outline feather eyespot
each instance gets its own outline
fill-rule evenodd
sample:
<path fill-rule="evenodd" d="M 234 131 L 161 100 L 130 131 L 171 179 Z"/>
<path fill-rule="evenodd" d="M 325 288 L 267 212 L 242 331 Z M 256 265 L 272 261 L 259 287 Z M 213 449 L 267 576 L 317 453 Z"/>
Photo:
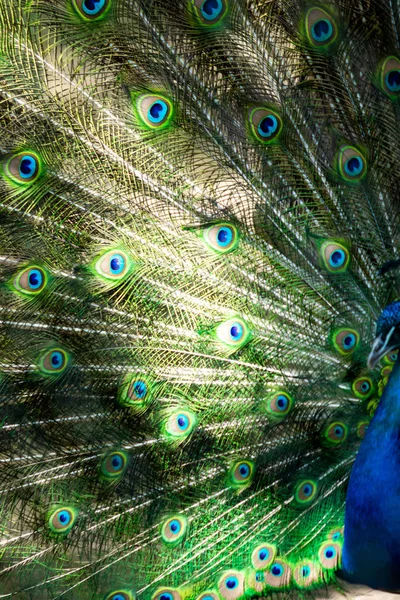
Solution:
<path fill-rule="evenodd" d="M 28 185 L 37 180 L 41 173 L 41 162 L 39 156 L 32 152 L 21 152 L 11 157 L 4 165 L 4 169 L 6 177 L 13 182 L 22 185 Z"/>
<path fill-rule="evenodd" d="M 338 161 L 339 165 L 339 171 L 342 178 L 346 181 L 350 183 L 358 182 L 362 180 L 366 174 L 367 170 L 367 165 L 366 160 L 361 153 L 361 152 L 354 147 L 350 146 L 342 146 L 339 151 L 339 157 Z"/>
<path fill-rule="evenodd" d="M 225 573 L 220 579 L 218 583 L 218 587 L 220 595 L 226 600 L 235 600 L 244 594 L 244 576 L 241 572 L 232 570 Z"/>
<path fill-rule="evenodd" d="M 175 516 L 171 517 L 162 525 L 161 531 L 161 535 L 164 542 L 168 544 L 173 544 L 181 540 L 185 535 L 187 531 L 188 524 L 187 520 L 184 516 L 180 515 Z"/>
<path fill-rule="evenodd" d="M 232 348 L 241 347 L 249 340 L 250 336 L 249 328 L 244 320 L 240 318 L 233 318 L 221 323 L 216 330 L 217 339 L 225 345 Z"/>
<path fill-rule="evenodd" d="M 206 591 L 199 595 L 196 600 L 220 600 L 218 594 L 212 591 Z"/>
<path fill-rule="evenodd" d="M 92 21 L 97 20 L 105 16 L 110 9 L 112 0 L 73 0 L 73 5 L 76 11 L 80 17 L 84 20 L 88 21 Z"/>
<path fill-rule="evenodd" d="M 258 140 L 266 144 L 268 144 L 278 140 L 282 130 L 282 120 L 278 114 L 270 109 L 264 108 L 255 108 L 250 112 L 249 119 L 252 133 Z"/>
<path fill-rule="evenodd" d="M 152 382 L 146 376 L 134 374 L 136 375 L 129 375 L 125 377 L 119 389 L 118 398 L 119 403 L 123 406 L 129 407 L 139 412 L 145 409 L 151 399 L 152 387 Z"/>
<path fill-rule="evenodd" d="M 381 87 L 387 94 L 393 98 L 398 96 L 400 92 L 400 62 L 395 56 L 389 56 L 384 62 L 381 68 Z"/>
<path fill-rule="evenodd" d="M 159 129 L 166 126 L 171 120 L 173 113 L 172 103 L 166 97 L 159 95 L 143 95 L 138 98 L 137 103 L 137 108 L 141 119 L 143 123 L 152 129 Z"/>
<path fill-rule="evenodd" d="M 307 505 L 314 501 L 318 491 L 317 483 L 311 480 L 306 480 L 299 483 L 296 488 L 295 493 L 295 499 L 299 505 Z"/>
<path fill-rule="evenodd" d="M 363 376 L 358 378 L 352 382 L 352 391 L 356 397 L 362 399 L 366 399 L 370 397 L 375 391 L 375 387 L 373 383 L 372 379 L 366 376 Z"/>
<path fill-rule="evenodd" d="M 321 564 L 324 568 L 329 569 L 336 569 L 340 561 L 341 553 L 341 545 L 332 541 L 323 543 L 318 552 L 318 557 Z"/>
<path fill-rule="evenodd" d="M 388 365 L 392 365 L 397 361 L 398 355 L 398 350 L 392 350 L 385 354 L 383 358 L 383 362 Z"/>
<path fill-rule="evenodd" d="M 369 422 L 365 420 L 360 422 L 359 422 L 357 426 L 357 435 L 359 439 L 363 439 L 365 437 L 366 431 L 368 427 L 369 423 Z"/>
<path fill-rule="evenodd" d="M 356 330 L 348 328 L 340 328 L 334 330 L 332 336 L 332 342 L 334 347 L 341 355 L 345 356 L 350 355 L 358 348 L 360 341 L 360 335 Z"/>
<path fill-rule="evenodd" d="M 135 596 L 130 591 L 124 590 L 117 590 L 107 594 L 107 595 L 104 600 L 135 600 Z"/>
<path fill-rule="evenodd" d="M 228 5 L 227 0 L 192 0 L 192 4 L 195 8 L 196 14 L 200 20 L 204 25 L 215 25 L 221 22 L 226 15 L 228 9 Z"/>
<path fill-rule="evenodd" d="M 128 462 L 128 456 L 125 452 L 121 451 L 114 451 L 116 452 L 109 453 L 103 460 L 101 464 L 101 473 L 104 478 L 108 480 L 113 480 L 120 479 L 126 470 Z"/>
<path fill-rule="evenodd" d="M 304 561 L 294 567 L 293 573 L 293 577 L 295 582 L 298 587 L 304 589 L 312 586 L 319 580 L 320 576 L 320 569 L 314 562 L 310 561 Z"/>
<path fill-rule="evenodd" d="M 282 588 L 286 587 L 289 583 L 291 576 L 291 570 L 288 564 L 281 560 L 277 558 L 273 563 L 266 572 L 266 582 L 269 587 L 276 588 Z"/>
<path fill-rule="evenodd" d="M 335 23 L 331 16 L 321 8 L 311 8 L 306 15 L 306 26 L 307 36 L 310 42 L 313 46 L 321 48 L 326 47 L 336 40 L 337 36 L 337 28 Z"/>
<path fill-rule="evenodd" d="M 60 348 L 54 348 L 47 351 L 40 357 L 38 365 L 39 368 L 42 373 L 50 375 L 52 374 L 57 375 L 62 373 L 66 369 L 69 364 L 70 360 L 69 354 L 64 350 Z"/>
<path fill-rule="evenodd" d="M 252 554 L 251 561 L 254 568 L 258 570 L 266 569 L 271 563 L 274 559 L 276 554 L 276 547 L 270 544 L 263 544 L 256 547 Z"/>
<path fill-rule="evenodd" d="M 61 507 L 56 510 L 49 515 L 48 520 L 48 524 L 51 531 L 56 534 L 64 534 L 69 532 L 75 523 L 77 516 L 77 512 L 74 508 L 70 507 Z"/>
<path fill-rule="evenodd" d="M 176 589 L 172 588 L 159 588 L 152 597 L 152 600 L 181 600 L 181 596 L 180 592 Z"/>
<path fill-rule="evenodd" d="M 333 241 L 328 241 L 321 245 L 321 255 L 324 266 L 330 273 L 344 273 L 348 268 L 350 261 L 350 251 L 343 245 Z"/>
<path fill-rule="evenodd" d="M 213 250 L 220 254 L 225 254 L 234 250 L 237 248 L 239 241 L 239 233 L 236 227 L 228 223 L 222 223 L 224 224 L 214 225 L 204 230 L 203 234 L 203 238 L 206 244 Z"/>
<path fill-rule="evenodd" d="M 230 472 L 230 480 L 233 487 L 237 488 L 246 487 L 251 484 L 252 480 L 254 476 L 254 465 L 251 461 L 244 460 L 234 463 Z"/>
<path fill-rule="evenodd" d="M 196 419 L 194 414 L 190 412 L 185 410 L 181 410 L 173 413 L 169 418 L 166 423 L 165 429 L 168 434 L 176 438 L 183 438 L 188 436 L 192 431 L 196 423 Z"/>
<path fill-rule="evenodd" d="M 293 405 L 293 399 L 287 392 L 278 390 L 273 393 L 267 400 L 266 409 L 269 414 L 274 421 L 279 421 L 286 417 L 292 409 Z"/>
<path fill-rule="evenodd" d="M 329 539 L 335 542 L 339 542 L 343 540 L 344 528 L 342 527 L 338 528 L 336 528 L 330 531 L 329 534 Z"/>
<path fill-rule="evenodd" d="M 130 271 L 132 264 L 131 260 L 126 253 L 118 249 L 106 251 L 95 261 L 95 270 L 99 275 L 108 280 L 112 280 L 116 282 L 122 280 Z"/>
<path fill-rule="evenodd" d="M 346 441 L 348 433 L 348 428 L 344 423 L 340 422 L 334 422 L 329 424 L 326 429 L 324 434 L 326 441 L 329 445 L 336 445 L 334 446 L 340 445 Z"/>
<path fill-rule="evenodd" d="M 32 296 L 38 294 L 43 291 L 47 284 L 48 278 L 46 271 L 42 267 L 36 266 L 31 266 L 22 270 L 13 280 L 13 285 L 16 290 L 24 294 Z"/>

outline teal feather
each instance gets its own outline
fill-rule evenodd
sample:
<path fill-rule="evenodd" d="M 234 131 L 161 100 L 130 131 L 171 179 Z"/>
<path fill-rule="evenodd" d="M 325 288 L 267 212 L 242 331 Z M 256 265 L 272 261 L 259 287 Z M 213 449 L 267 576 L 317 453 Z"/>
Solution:
<path fill-rule="evenodd" d="M 367 367 L 377 319 L 383 308 L 397 297 L 400 230 L 397 203 L 400 158 L 397 140 L 400 12 L 393 2 L 332 0 L 317 6 L 304 1 L 190 0 L 3 0 L 0 6 L 0 318 L 1 597 L 29 599 L 185 600 L 309 595 L 331 583 L 337 585 L 345 536 L 346 492 L 354 460 L 376 406 L 385 404 L 385 388 L 397 347 L 388 346 L 379 367 Z"/>

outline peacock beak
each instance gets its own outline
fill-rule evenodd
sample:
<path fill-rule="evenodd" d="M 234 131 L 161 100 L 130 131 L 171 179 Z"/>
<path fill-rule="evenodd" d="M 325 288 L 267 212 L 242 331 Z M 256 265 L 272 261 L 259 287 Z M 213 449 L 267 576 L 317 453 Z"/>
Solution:
<path fill-rule="evenodd" d="M 395 330 L 395 327 L 392 327 L 388 333 L 385 338 L 381 334 L 375 338 L 372 348 L 367 361 L 367 365 L 369 369 L 373 369 L 377 364 L 383 356 L 389 352 L 398 348 L 398 342 L 395 344 L 389 344 L 390 340 Z"/>

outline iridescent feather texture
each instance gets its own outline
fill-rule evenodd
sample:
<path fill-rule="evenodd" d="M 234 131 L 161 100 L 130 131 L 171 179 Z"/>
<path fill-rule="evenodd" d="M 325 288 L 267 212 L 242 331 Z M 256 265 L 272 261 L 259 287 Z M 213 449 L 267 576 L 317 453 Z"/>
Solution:
<path fill-rule="evenodd" d="M 384 313 L 378 324 L 379 341 L 374 343 L 375 322 L 383 309 L 398 297 L 398 275 L 394 269 L 379 275 L 380 266 L 400 258 L 399 182 L 400 8 L 393 0 L 329 0 L 319 3 L 296 0 L 4 0 L 0 4 L 0 441 L 1 479 L 0 598 L 35 600 L 237 600 L 246 597 L 312 597 L 316 589 L 338 584 L 337 571 L 352 575 L 344 558 L 346 495 L 351 469 L 375 411 L 381 411 L 397 354 L 398 317 Z M 351 556 L 359 539 L 349 523 Z M 380 356 L 367 363 L 372 347 Z"/>

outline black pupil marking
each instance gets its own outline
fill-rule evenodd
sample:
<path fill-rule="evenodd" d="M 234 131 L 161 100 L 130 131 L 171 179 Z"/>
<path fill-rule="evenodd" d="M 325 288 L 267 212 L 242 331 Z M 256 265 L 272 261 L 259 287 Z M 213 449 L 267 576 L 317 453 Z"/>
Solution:
<path fill-rule="evenodd" d="M 63 514 L 62 513 L 59 517 L 60 522 L 64 523 L 66 522 L 68 518 L 67 515 Z"/>
<path fill-rule="evenodd" d="M 311 487 L 308 485 L 307 484 L 304 488 L 304 493 L 305 495 L 309 495 L 311 492 Z"/>
<path fill-rule="evenodd" d="M 399 70 L 389 71 L 387 78 L 389 86 L 393 88 L 399 88 L 400 86 L 400 72 Z"/>
<path fill-rule="evenodd" d="M 113 271 L 117 271 L 120 267 L 120 262 L 121 262 L 119 258 L 115 257 L 111 260 L 111 268 Z"/>
<path fill-rule="evenodd" d="M 203 12 L 209 16 L 213 16 L 214 12 L 218 9 L 218 1 L 216 0 L 206 0 L 203 5 L 202 8 Z"/>
<path fill-rule="evenodd" d="M 261 121 L 259 126 L 262 132 L 266 134 L 270 133 L 270 129 L 273 129 L 275 124 L 273 119 L 269 116 L 267 116 Z"/>
<path fill-rule="evenodd" d="M 163 107 L 160 102 L 155 102 L 150 108 L 150 112 L 151 116 L 155 119 L 158 119 L 159 117 L 159 113 L 163 111 Z"/>
<path fill-rule="evenodd" d="M 181 418 L 178 418 L 178 422 L 179 426 L 183 427 L 185 424 L 185 419 L 183 417 L 179 417 Z"/>
<path fill-rule="evenodd" d="M 120 461 L 119 457 L 114 457 L 112 460 L 112 464 L 114 468 L 118 468 L 120 465 Z"/>
<path fill-rule="evenodd" d="M 246 474 L 247 476 L 247 468 L 246 466 L 242 466 L 241 468 L 240 466 L 240 471 L 241 475 L 245 476 Z"/>
<path fill-rule="evenodd" d="M 228 579 L 226 584 L 229 589 L 233 589 L 235 586 L 235 581 L 232 579 Z"/>
<path fill-rule="evenodd" d="M 233 326 L 232 328 L 231 326 L 231 333 L 232 337 L 237 338 L 239 334 L 239 330 L 237 326 Z"/>
<path fill-rule="evenodd" d="M 226 230 L 222 229 L 218 232 L 217 239 L 222 243 L 226 243 L 228 238 L 228 233 Z"/>
<path fill-rule="evenodd" d="M 145 387 L 143 383 L 136 383 L 134 387 L 134 390 L 137 395 L 140 396 L 145 393 Z"/>
<path fill-rule="evenodd" d="M 331 257 L 332 261 L 336 264 L 340 263 L 342 259 L 342 253 L 339 251 L 334 251 Z"/>
<path fill-rule="evenodd" d="M 327 552 L 325 553 L 327 558 L 332 558 L 334 554 L 332 550 L 328 549 L 330 550 L 325 551 Z"/>
<path fill-rule="evenodd" d="M 351 336 L 346 336 L 344 340 L 345 347 L 346 346 L 350 346 L 352 344 L 353 340 Z"/>
<path fill-rule="evenodd" d="M 52 357 L 51 361 L 54 366 L 58 366 L 60 364 L 61 360 L 60 356 L 58 354 L 54 354 Z"/>
<path fill-rule="evenodd" d="M 32 164 L 30 159 L 23 159 L 20 164 L 20 170 L 24 175 L 28 175 L 32 173 Z"/>
<path fill-rule="evenodd" d="M 356 171 L 362 167 L 360 158 L 356 157 L 353 157 L 349 159 L 347 165 L 348 170 L 353 173 L 355 171 Z"/>
<path fill-rule="evenodd" d="M 335 432 L 335 433 L 338 437 L 341 436 L 342 432 L 341 428 L 340 427 L 336 427 Z"/>
<path fill-rule="evenodd" d="M 329 32 L 329 23 L 325 20 L 320 20 L 314 24 L 314 31 L 317 38 L 321 38 L 323 36 L 328 34 Z"/>
<path fill-rule="evenodd" d="M 259 557 L 261 560 L 265 560 L 267 557 L 268 553 L 265 551 L 261 551 L 259 555 Z"/>
<path fill-rule="evenodd" d="M 274 566 L 272 569 L 272 573 L 275 575 L 280 575 L 281 573 L 281 568 L 278 566 Z"/>
<path fill-rule="evenodd" d="M 257 571 L 256 576 L 256 581 L 261 582 L 264 580 L 264 577 L 262 573 L 258 573 Z"/>
<path fill-rule="evenodd" d="M 101 0 L 84 0 L 84 4 L 86 8 L 88 11 L 92 11 L 96 9 L 97 7 L 97 3 Z"/>
<path fill-rule="evenodd" d="M 279 398 L 277 402 L 277 403 L 280 408 L 284 408 L 285 404 L 285 400 L 283 398 Z"/>
<path fill-rule="evenodd" d="M 361 387 L 362 387 L 362 391 L 368 391 L 369 389 L 369 384 L 365 382 L 364 382 Z"/>
<path fill-rule="evenodd" d="M 169 594 L 167 595 L 168 594 L 163 594 L 160 596 L 160 600 L 171 600 L 171 596 Z"/>
<path fill-rule="evenodd" d="M 303 576 L 308 576 L 309 572 L 308 574 L 308 568 L 306 567 L 304 567 L 302 572 Z"/>
<path fill-rule="evenodd" d="M 39 281 L 38 274 L 34 272 L 29 275 L 29 283 L 33 286 L 34 286 L 38 285 Z"/>

